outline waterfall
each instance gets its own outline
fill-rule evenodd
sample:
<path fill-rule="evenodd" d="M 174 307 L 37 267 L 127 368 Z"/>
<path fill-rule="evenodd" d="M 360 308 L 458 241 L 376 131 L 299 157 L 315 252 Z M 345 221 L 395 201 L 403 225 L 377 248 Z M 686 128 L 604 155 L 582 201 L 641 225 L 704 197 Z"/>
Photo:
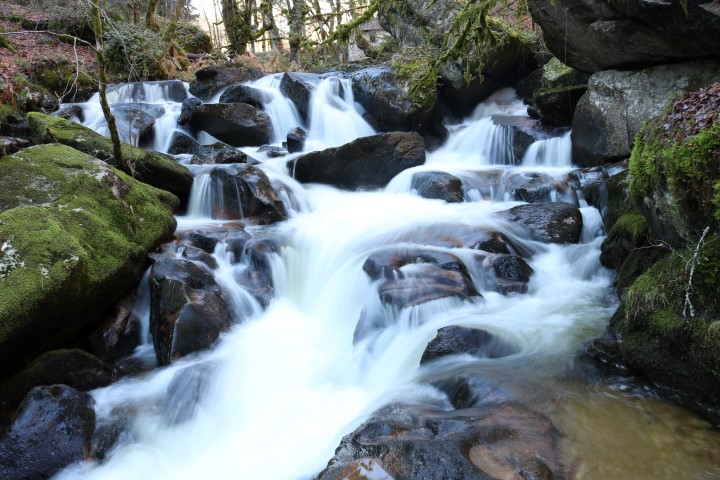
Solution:
<path fill-rule="evenodd" d="M 210 173 L 214 165 L 194 167 L 195 181 L 186 215 L 178 217 L 178 238 L 196 229 L 246 232 L 248 236 L 275 239 L 278 247 L 267 255 L 273 294 L 264 308 L 239 280 L 251 267 L 247 246 L 239 256 L 221 239 L 211 253 L 218 266 L 212 273 L 239 321 L 215 346 L 139 377 L 131 377 L 92 392 L 99 426 L 129 423 L 130 429 L 102 463 L 86 462 L 67 467 L 57 480 L 150 478 L 179 480 L 252 478 L 287 480 L 312 478 L 327 465 L 341 439 L 383 406 L 393 402 L 426 405 L 449 411 L 454 407 L 433 380 L 462 372 L 480 375 L 507 394 L 510 402 L 526 404 L 548 416 L 558 427 L 556 442 L 563 461 L 585 479 L 619 478 L 627 474 L 629 461 L 639 455 L 648 478 L 688 478 L 709 468 L 713 442 L 698 448 L 695 429 L 688 434 L 677 412 L 618 381 L 617 387 L 591 384 L 575 372 L 573 355 L 584 342 L 601 334 L 618 303 L 611 291 L 612 273 L 600 266 L 599 254 L 603 236 L 602 219 L 595 208 L 582 204 L 583 230 L 579 244 L 544 244 L 498 213 L 525 203 L 517 198 L 527 180 L 551 200 L 577 201 L 561 184 L 569 169 L 569 136 L 536 142 L 517 167 L 507 131 L 491 123 L 492 114 L 524 115 L 524 108 L 511 90 L 500 91 L 478 107 L 469 118 L 448 127 L 452 134 L 444 146 L 428 155 L 426 164 L 400 173 L 383 191 L 350 192 L 323 185 L 301 186 L 283 168 L 290 156 L 261 163 L 291 213 L 286 221 L 270 225 L 242 224 L 211 218 L 211 203 L 218 201 Z M 314 79 L 306 150 L 337 146 L 373 132 L 355 103 L 349 81 L 330 75 Z M 453 295 L 408 305 L 383 300 L 396 291 L 383 282 L 423 280 L 423 265 L 413 260 L 420 255 L 454 255 L 467 271 L 469 295 Z M 458 355 L 420 366 L 422 353 L 439 328 L 454 325 L 484 329 L 509 346 L 508 355 L 495 359 Z M 504 295 L 489 264 L 498 256 L 475 245 L 489 235 L 504 239 L 510 252 L 525 258 L 532 273 L 523 290 Z M 421 197 L 412 185 L 413 175 L 431 171 L 450 173 L 462 181 L 465 201 L 456 203 Z M 279 93 L 279 75 L 252 84 L 271 98 L 264 106 L 279 134 L 303 124 L 294 106 Z M 195 368 L 202 373 L 204 389 L 189 406 L 173 396 L 169 387 L 181 372 Z M 371 279 L 365 261 L 389 252 L 411 257 L 409 263 Z M 134 309 L 145 318 L 149 302 L 139 297 Z M 665 446 L 662 455 L 657 455 L 657 442 Z M 183 407 L 182 415 L 168 416 Z"/>

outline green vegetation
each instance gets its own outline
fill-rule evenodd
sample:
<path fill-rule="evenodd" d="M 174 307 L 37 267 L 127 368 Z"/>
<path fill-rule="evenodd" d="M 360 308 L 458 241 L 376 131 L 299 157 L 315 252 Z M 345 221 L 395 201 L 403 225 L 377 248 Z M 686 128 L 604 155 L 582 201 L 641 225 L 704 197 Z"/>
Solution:
<path fill-rule="evenodd" d="M 392 66 L 395 71 L 398 78 L 408 83 L 408 92 L 410 97 L 414 104 L 424 112 L 429 111 L 435 103 L 437 98 L 437 89 L 436 85 L 438 73 L 437 70 L 438 66 L 434 64 L 435 53 L 419 47 L 405 49 L 393 57 Z M 426 72 L 435 72 L 434 75 Z"/>
<path fill-rule="evenodd" d="M 171 213 L 178 203 L 174 196 L 138 181 L 90 156 L 63 145 L 41 145 L 1 158 L 0 165 L 3 175 L 0 195 L 0 245 L 4 246 L 0 255 L 0 263 L 8 263 L 7 251 L 12 250 L 14 268 L 8 269 L 0 284 L 0 360 L 7 363 L 14 354 L 24 358 L 33 353 L 24 342 L 32 341 L 32 346 L 39 349 L 46 340 L 74 334 L 135 283 L 144 268 L 147 253 L 171 237 L 176 223 Z"/>
<path fill-rule="evenodd" d="M 112 29 L 106 29 L 105 52 L 110 72 L 127 81 L 138 81 L 151 79 L 159 80 L 168 78 L 168 73 L 164 61 L 169 50 L 170 46 L 163 41 L 159 33 L 139 24 L 125 23 L 115 23 Z"/>

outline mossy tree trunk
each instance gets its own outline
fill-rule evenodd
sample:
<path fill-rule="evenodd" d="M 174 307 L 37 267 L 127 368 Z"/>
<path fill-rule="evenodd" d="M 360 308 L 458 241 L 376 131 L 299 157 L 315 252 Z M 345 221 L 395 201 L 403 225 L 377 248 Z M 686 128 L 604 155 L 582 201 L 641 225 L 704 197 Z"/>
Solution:
<path fill-rule="evenodd" d="M 173 13 L 169 23 L 162 36 L 162 40 L 170 45 L 170 56 L 173 57 L 179 54 L 184 55 L 181 50 L 175 39 L 177 25 L 187 0 L 177 0 Z"/>
<path fill-rule="evenodd" d="M 247 0 L 240 3 L 236 0 L 222 0 L 222 14 L 223 22 L 228 40 L 228 48 L 231 53 L 242 55 L 247 52 L 248 45 L 263 37 L 265 33 L 275 28 L 274 23 L 265 23 L 273 17 L 272 16 L 262 15 L 263 23 L 262 27 L 253 26 L 253 17 L 254 9 L 252 0 Z M 263 1 L 260 5 L 260 10 L 264 12 L 272 8 L 271 2 Z"/>
<path fill-rule="evenodd" d="M 90 0 L 91 10 L 91 14 L 93 19 L 96 42 L 96 57 L 98 65 L 100 86 L 100 97 L 102 110 L 108 125 L 108 127 L 113 145 L 113 155 L 117 163 L 127 172 L 132 172 L 122 155 L 122 151 L 121 144 L 114 116 L 111 111 L 107 98 L 107 84 L 106 63 L 104 53 L 102 17 L 100 13 L 101 9 L 99 4 L 101 0 Z"/>
<path fill-rule="evenodd" d="M 300 0 L 294 0 L 292 7 L 289 12 L 289 28 L 290 32 L 289 36 L 290 54 L 289 58 L 291 62 L 299 63 L 299 55 L 301 44 L 303 37 L 304 15 L 304 1 Z"/>
<path fill-rule="evenodd" d="M 160 0 L 149 0 L 148 5 L 146 12 L 146 28 L 157 31 L 159 28 L 156 21 L 156 11 L 159 1 Z"/>

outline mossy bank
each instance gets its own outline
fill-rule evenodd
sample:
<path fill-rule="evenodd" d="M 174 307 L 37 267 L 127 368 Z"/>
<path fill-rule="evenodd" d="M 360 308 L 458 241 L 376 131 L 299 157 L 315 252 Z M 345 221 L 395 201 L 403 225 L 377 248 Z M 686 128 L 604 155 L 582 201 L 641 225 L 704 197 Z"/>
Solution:
<path fill-rule="evenodd" d="M 0 375 L 6 374 L 34 355 L 71 338 L 84 326 L 94 321 L 104 309 L 113 304 L 138 281 L 147 264 L 147 253 L 172 237 L 176 224 L 172 213 L 180 202 L 174 195 L 137 181 L 94 157 L 62 145 L 39 145 L 0 159 L 0 366 Z"/>

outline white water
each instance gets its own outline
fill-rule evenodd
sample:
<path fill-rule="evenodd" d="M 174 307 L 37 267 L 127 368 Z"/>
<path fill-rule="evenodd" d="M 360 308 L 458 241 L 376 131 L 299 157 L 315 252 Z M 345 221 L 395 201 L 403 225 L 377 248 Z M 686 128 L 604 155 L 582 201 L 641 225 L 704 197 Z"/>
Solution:
<path fill-rule="evenodd" d="M 274 300 L 263 312 L 233 280 L 236 270 L 247 266 L 229 261 L 220 242 L 215 252 L 220 267 L 215 276 L 247 320 L 226 333 L 214 348 L 143 377 L 127 379 L 93 393 L 99 425 L 124 417 L 131 421 L 133 439 L 118 446 L 103 464 L 84 463 L 64 470 L 58 479 L 230 479 L 245 478 L 289 480 L 309 478 L 324 468 L 341 439 L 379 407 L 393 399 L 452 408 L 443 394 L 422 382 L 423 378 L 441 375 L 444 369 L 479 368 L 495 381 L 521 387 L 531 377 L 534 385 L 552 384 L 568 368 L 579 344 L 600 334 L 616 305 L 609 288 L 612 275 L 598 264 L 602 230 L 599 214 L 594 208 L 582 208 L 585 225 L 581 244 L 566 246 L 540 244 L 523 237 L 516 228 L 493 215 L 519 202 L 483 201 L 452 204 L 417 197 L 404 185 L 409 177 L 401 175 L 383 192 L 343 192 L 323 185 L 305 189 L 281 171 L 285 160 L 262 165 L 272 177 L 290 186 L 303 207 L 293 212 L 289 220 L 273 227 L 262 227 L 283 239 L 280 254 L 273 259 Z M 458 226 L 486 228 L 503 233 L 525 251 L 533 252 L 529 262 L 534 271 L 527 294 L 506 296 L 487 290 L 484 271 L 472 261 L 474 249 L 435 247 L 453 253 L 465 262 L 484 301 L 438 300 L 400 311 L 379 304 L 376 288 L 361 269 L 367 256 L 389 246 L 426 246 L 428 238 L 441 238 Z M 485 144 L 503 139 L 478 133 L 487 129 L 487 115 L 520 109 L 506 92 L 477 109 L 474 117 L 451 129 L 456 133 L 444 147 L 429 156 L 426 168 L 470 175 L 472 170 L 505 163 L 503 146 Z M 458 358 L 419 368 L 419 358 L 438 328 L 451 324 L 483 328 L 517 347 L 518 353 L 497 360 Z M 341 82 L 325 79 L 316 90 L 309 131 L 314 145 L 334 145 L 371 132 L 348 99 L 331 93 Z M 178 371 L 203 361 L 214 365 L 208 387 L 191 421 L 170 426 L 165 416 L 168 386 Z M 182 229 L 223 223 L 209 219 L 207 205 L 212 196 L 206 171 L 209 167 L 199 168 L 187 217 L 178 218 Z M 355 326 L 363 310 L 382 309 L 388 326 L 354 345 Z M 544 169 L 560 177 L 571 168 L 566 165 L 545 165 Z M 271 113 L 274 126 L 284 120 Z M 342 86 L 346 96 L 352 89 Z"/>

